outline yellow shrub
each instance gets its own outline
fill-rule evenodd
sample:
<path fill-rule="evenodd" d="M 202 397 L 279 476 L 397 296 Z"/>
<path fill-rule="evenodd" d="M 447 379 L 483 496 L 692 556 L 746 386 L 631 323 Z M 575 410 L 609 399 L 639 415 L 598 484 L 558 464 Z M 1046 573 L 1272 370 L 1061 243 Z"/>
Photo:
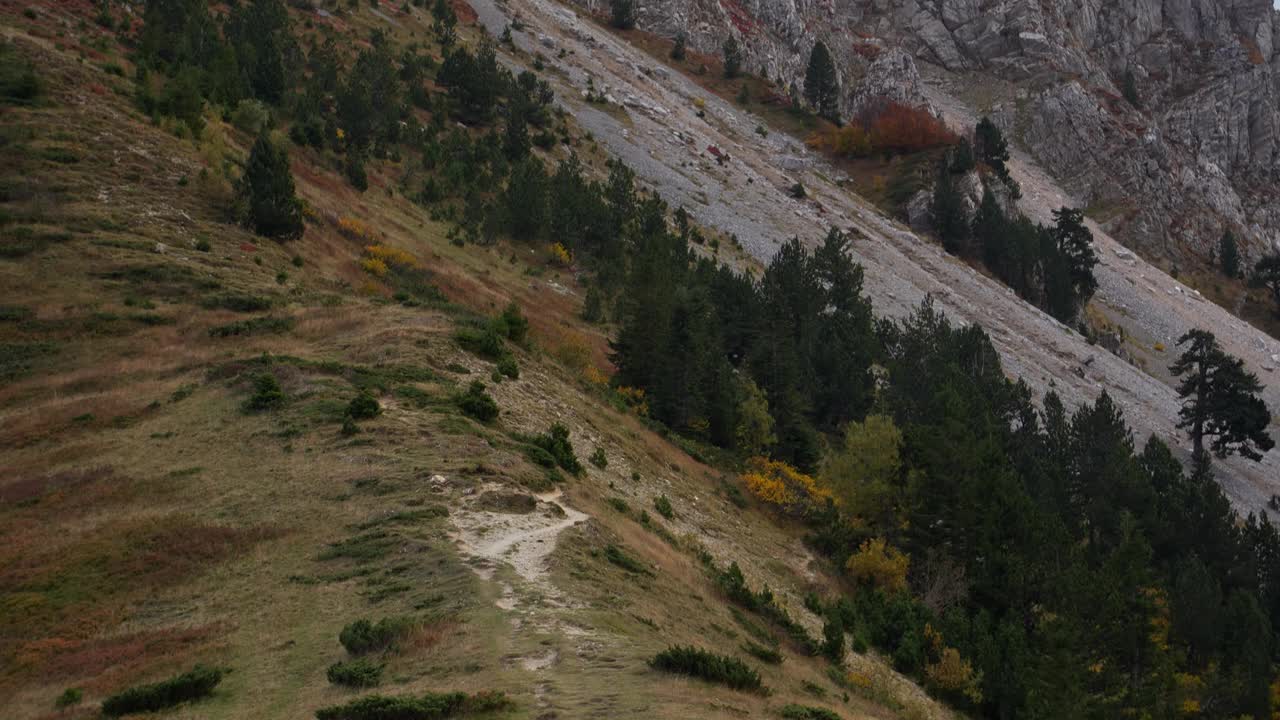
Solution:
<path fill-rule="evenodd" d="M 858 582 L 865 582 L 887 592 L 897 592 L 905 589 L 907 572 L 909 565 L 909 557 L 890 545 L 882 538 L 873 538 L 863 542 L 858 551 L 849 558 L 846 568 Z"/>
<path fill-rule="evenodd" d="M 858 672 L 850 672 L 846 677 L 847 682 L 854 687 L 866 689 L 871 687 L 873 683 L 872 679 L 866 674 Z"/>
<path fill-rule="evenodd" d="M 608 384 L 608 377 L 601 371 L 593 365 L 588 365 L 583 372 L 583 378 L 590 384 L 600 387 Z"/>
<path fill-rule="evenodd" d="M 567 329 L 561 332 L 559 340 L 553 351 L 554 355 L 561 363 L 570 368 L 582 372 L 591 362 L 591 347 L 585 336 Z"/>
<path fill-rule="evenodd" d="M 945 691 L 961 693 L 974 703 L 979 703 L 983 700 L 979 683 L 981 673 L 975 673 L 970 662 L 962 658 L 958 650 L 951 647 L 946 647 L 941 650 L 938 662 L 925 664 L 925 678 L 934 686 Z"/>
<path fill-rule="evenodd" d="M 792 514 L 804 514 L 825 504 L 831 497 L 829 491 L 822 487 L 810 476 L 800 472 L 783 462 L 770 460 L 761 456 L 751 459 L 747 472 L 742 477 L 749 491 L 766 503 L 780 506 L 784 510 Z"/>
<path fill-rule="evenodd" d="M 383 244 L 367 245 L 364 250 L 368 256 L 382 261 L 389 266 L 396 266 L 413 268 L 420 266 L 417 258 L 409 252 Z"/>
<path fill-rule="evenodd" d="M 562 266 L 568 266 L 572 264 L 572 253 L 562 244 L 558 242 L 552 244 L 547 248 L 553 262 Z"/>
<path fill-rule="evenodd" d="M 338 218 L 337 227 L 339 231 L 344 237 L 370 245 L 376 241 L 376 232 L 366 224 L 359 220 L 348 216 Z"/>
<path fill-rule="evenodd" d="M 383 260 L 375 258 L 367 258 L 361 261 L 361 268 L 373 276 L 380 277 L 384 277 L 388 272 L 388 266 Z"/>
<path fill-rule="evenodd" d="M 644 389 L 627 386 L 620 386 L 615 389 L 616 394 L 626 403 L 626 405 L 639 415 L 643 416 L 647 416 L 649 411 Z"/>
<path fill-rule="evenodd" d="M 1156 342 L 1153 347 L 1155 351 L 1163 353 L 1166 349 L 1166 346 L 1162 343 Z"/>

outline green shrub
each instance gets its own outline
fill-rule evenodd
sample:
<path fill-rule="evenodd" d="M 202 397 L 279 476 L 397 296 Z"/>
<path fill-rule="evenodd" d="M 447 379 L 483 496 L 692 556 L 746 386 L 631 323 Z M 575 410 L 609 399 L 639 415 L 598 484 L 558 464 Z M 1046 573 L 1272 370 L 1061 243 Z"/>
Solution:
<path fill-rule="evenodd" d="M 342 425 L 340 431 L 343 436 L 352 436 L 359 433 L 360 429 L 357 423 L 349 416 L 344 416 Z"/>
<path fill-rule="evenodd" d="M 519 438 L 543 450 L 547 454 L 554 459 L 556 465 L 575 475 L 581 474 L 583 470 L 582 466 L 577 458 L 569 438 L 569 430 L 562 425 L 558 423 L 552 426 L 546 434 L 534 436 L 526 436 Z"/>
<path fill-rule="evenodd" d="M 789 720 L 842 720 L 840 716 L 834 712 L 823 708 L 793 704 L 789 704 L 780 709 L 780 716 Z"/>
<path fill-rule="evenodd" d="M 455 339 L 462 348 L 474 354 L 489 360 L 498 361 L 507 355 L 507 351 L 503 343 L 503 337 L 493 326 L 471 327 L 460 329 L 455 335 Z"/>
<path fill-rule="evenodd" d="M 374 687 L 380 684 L 383 669 L 383 665 L 364 658 L 359 658 L 354 660 L 335 663 L 328 668 L 327 673 L 328 680 L 332 683 L 349 687 L 362 688 Z"/>
<path fill-rule="evenodd" d="M 603 449 L 598 446 L 589 457 L 589 461 L 598 468 L 603 469 L 607 467 L 608 463 L 607 457 Z"/>
<path fill-rule="evenodd" d="M 75 705 L 81 702 L 83 695 L 81 688 L 66 688 L 55 701 L 55 707 L 62 708 Z"/>
<path fill-rule="evenodd" d="M 377 400 L 370 394 L 366 392 L 362 392 L 350 402 L 345 412 L 346 416 L 354 420 L 361 420 L 374 418 L 380 413 L 381 409 Z"/>
<path fill-rule="evenodd" d="M 653 576 L 653 572 L 640 561 L 628 554 L 618 546 L 613 544 L 606 545 L 604 553 L 606 559 L 611 563 L 631 573 Z"/>
<path fill-rule="evenodd" d="M 630 509 L 628 504 L 624 499 L 617 497 L 609 497 L 606 501 L 613 509 L 622 514 L 626 515 L 630 513 Z"/>
<path fill-rule="evenodd" d="M 518 305 L 513 300 L 495 320 L 494 326 L 497 331 L 513 342 L 519 344 L 524 342 L 527 336 L 529 325 L 527 318 L 523 316 Z"/>
<path fill-rule="evenodd" d="M 360 698 L 344 705 L 319 709 L 315 713 L 317 720 L 434 720 L 473 713 L 481 713 L 509 709 L 514 705 L 502 692 L 487 692 L 469 696 L 460 692 L 445 693 L 428 693 L 418 696 L 388 696 L 372 695 Z"/>
<path fill-rule="evenodd" d="M 280 317 L 264 316 L 230 323 L 210 328 L 208 333 L 211 338 L 219 338 L 267 334 L 281 334 L 293 329 L 295 322 L 292 317 Z"/>
<path fill-rule="evenodd" d="M 742 648 L 745 652 L 762 661 L 773 665 L 777 665 L 783 663 L 783 657 L 779 650 L 775 647 L 767 647 L 748 640 Z"/>
<path fill-rule="evenodd" d="M 210 695 L 228 671 L 222 668 L 208 667 L 197 665 L 191 671 L 158 683 L 137 686 L 108 697 L 102 704 L 102 713 L 112 716 L 143 712 L 152 712 Z"/>
<path fill-rule="evenodd" d="M 205 308 L 212 309 L 225 309 L 243 313 L 264 311 L 270 308 L 273 302 L 268 298 L 251 294 L 225 293 L 208 298 L 202 303 Z"/>
<path fill-rule="evenodd" d="M 501 376 L 505 376 L 513 380 L 519 378 L 519 370 L 517 362 L 513 356 L 507 355 L 498 361 L 496 368 L 497 373 Z"/>
<path fill-rule="evenodd" d="M 31 104 L 41 93 L 41 83 L 32 64 L 25 59 L 17 57 L 10 44 L 6 42 L 0 44 L 0 104 Z"/>
<path fill-rule="evenodd" d="M 761 681 L 758 673 L 738 659 L 715 654 L 700 648 L 674 646 L 659 653 L 649 661 L 650 667 L 662 671 L 692 676 L 706 681 L 725 685 L 735 690 L 757 690 L 761 688 Z"/>
<path fill-rule="evenodd" d="M 662 516 L 668 520 L 674 520 L 674 510 L 668 498 L 663 494 L 654 499 L 654 506 L 656 511 Z"/>
<path fill-rule="evenodd" d="M 254 381 L 254 393 L 245 403 L 243 407 L 245 412 L 257 412 L 279 408 L 285 404 L 286 397 L 275 376 L 268 372 L 257 376 Z"/>
<path fill-rule="evenodd" d="M 256 136 L 263 130 L 271 125 L 272 118 L 270 108 L 262 102 L 254 99 L 241 100 L 233 112 L 231 120 L 235 127 L 248 134 Z"/>
<path fill-rule="evenodd" d="M 345 626 L 340 632 L 339 641 L 347 651 L 353 655 L 361 655 L 389 648 L 412 628 L 412 621 L 406 618 L 385 618 L 375 623 L 362 618 Z"/>
<path fill-rule="evenodd" d="M 473 381 L 466 392 L 458 397 L 457 404 L 461 411 L 466 415 L 484 423 L 491 422 L 499 416 L 499 409 L 493 398 L 485 391 L 486 387 L 481 381 Z"/>

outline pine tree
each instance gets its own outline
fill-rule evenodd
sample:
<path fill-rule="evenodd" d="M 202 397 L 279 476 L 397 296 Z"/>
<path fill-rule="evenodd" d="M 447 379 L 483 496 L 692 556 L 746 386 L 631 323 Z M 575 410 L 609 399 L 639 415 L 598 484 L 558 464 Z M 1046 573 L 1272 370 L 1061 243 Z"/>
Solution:
<path fill-rule="evenodd" d="M 456 40 L 456 33 L 457 17 L 449 0 L 435 0 L 431 11 L 433 18 L 432 29 L 442 47 L 447 48 L 451 47 Z"/>
<path fill-rule="evenodd" d="M 139 38 L 139 49 L 143 57 L 162 66 L 172 75 L 182 66 L 187 65 L 203 68 L 216 56 L 222 45 L 205 0 L 147 0 L 143 12 L 143 25 Z"/>
<path fill-rule="evenodd" d="M 1122 83 L 1122 95 L 1129 104 L 1136 109 L 1141 109 L 1141 102 L 1138 90 L 1135 76 L 1131 70 L 1127 70 L 1124 75 Z"/>
<path fill-rule="evenodd" d="M 1220 267 L 1224 275 L 1233 279 L 1239 276 L 1240 269 L 1239 265 L 1240 259 L 1237 242 L 1231 230 L 1226 230 L 1220 240 L 1217 256 Z"/>
<path fill-rule="evenodd" d="M 1010 191 L 1015 200 L 1021 197 L 1020 189 L 1018 183 L 1011 177 L 1006 164 L 1010 158 L 1007 142 L 999 128 L 987 117 L 983 117 L 976 126 L 974 148 L 979 159 L 993 170 Z"/>
<path fill-rule="evenodd" d="M 512 236 L 518 239 L 532 241 L 540 237 L 546 228 L 548 212 L 547 197 L 547 179 L 541 162 L 534 158 L 527 158 L 514 166 L 504 196 L 508 229 Z"/>
<path fill-rule="evenodd" d="M 1005 253 L 1005 239 L 1007 220 L 1003 211 L 990 187 L 985 185 L 983 197 L 975 213 L 971 226 L 971 235 L 978 245 L 984 264 L 999 277 L 1003 277 L 1001 266 Z"/>
<path fill-rule="evenodd" d="M 1055 224 L 1050 233 L 1058 251 L 1065 261 L 1073 295 L 1072 299 L 1071 318 L 1091 299 L 1097 288 L 1097 282 L 1093 272 L 1099 261 L 1092 246 L 1093 237 L 1091 232 L 1084 224 L 1082 210 L 1063 207 L 1053 212 Z"/>
<path fill-rule="evenodd" d="M 1273 253 L 1262 258 L 1255 266 L 1251 281 L 1251 285 L 1265 287 L 1270 291 L 1275 305 L 1275 314 L 1280 318 L 1280 253 Z"/>
<path fill-rule="evenodd" d="M 611 17 L 611 21 L 614 27 L 623 30 L 629 30 L 635 27 L 636 21 L 636 13 L 635 0 L 610 0 Z"/>
<path fill-rule="evenodd" d="M 1213 333 L 1201 330 L 1191 330 L 1179 339 L 1178 346 L 1188 345 L 1187 349 L 1170 368 L 1175 377 L 1184 377 L 1177 391 L 1183 402 L 1178 427 L 1187 430 L 1197 455 L 1204 455 L 1206 440 L 1211 438 L 1209 447 L 1220 459 L 1235 453 L 1256 461 L 1275 445 L 1267 431 L 1271 418 L 1270 412 L 1258 394 L 1263 388 L 1255 375 L 1246 371 L 1241 360 L 1222 351 Z"/>
<path fill-rule="evenodd" d="M 255 141 L 244 174 L 240 180 L 238 203 L 242 209 L 244 221 L 259 235 L 285 240 L 300 237 L 304 230 L 301 201 L 297 198 L 286 149 L 272 141 L 268 132 L 264 131 Z"/>
<path fill-rule="evenodd" d="M 821 117 L 839 123 L 839 96 L 840 88 L 839 77 L 831 55 L 825 43 L 820 40 L 815 43 L 811 52 L 805 77 L 804 89 L 805 97 Z"/>
<path fill-rule="evenodd" d="M 723 60 L 723 73 L 725 78 L 731 79 L 735 78 L 740 74 L 742 62 L 742 52 L 738 42 L 733 35 L 729 35 L 723 44 L 722 48 Z"/>
<path fill-rule="evenodd" d="M 287 52 L 295 50 L 293 37 L 290 32 L 288 11 L 281 0 L 251 0 L 251 2 L 234 7 L 226 24 L 226 36 L 236 53 L 239 66 L 255 98 L 271 104 L 277 104 L 282 100 L 289 83 Z"/>
<path fill-rule="evenodd" d="M 687 35 L 684 31 L 680 31 L 676 36 L 669 56 L 674 60 L 681 61 L 685 59 L 687 52 Z"/>
<path fill-rule="evenodd" d="M 955 184 L 947 163 L 945 161 L 940 165 L 935 184 L 930 210 L 934 227 L 948 253 L 960 255 L 968 252 L 969 224 L 965 212 L 961 195 Z"/>

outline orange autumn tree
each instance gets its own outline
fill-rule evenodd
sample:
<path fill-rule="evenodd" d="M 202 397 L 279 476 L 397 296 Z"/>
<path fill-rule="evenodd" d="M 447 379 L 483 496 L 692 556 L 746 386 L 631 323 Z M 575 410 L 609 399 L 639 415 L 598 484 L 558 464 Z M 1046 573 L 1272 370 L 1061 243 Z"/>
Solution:
<path fill-rule="evenodd" d="M 842 157 L 862 158 L 880 154 L 895 155 L 916 153 L 954 145 L 960 140 L 942 121 L 927 110 L 896 102 L 888 102 L 869 107 L 843 127 L 832 127 L 814 134 L 806 141 L 810 147 Z"/>

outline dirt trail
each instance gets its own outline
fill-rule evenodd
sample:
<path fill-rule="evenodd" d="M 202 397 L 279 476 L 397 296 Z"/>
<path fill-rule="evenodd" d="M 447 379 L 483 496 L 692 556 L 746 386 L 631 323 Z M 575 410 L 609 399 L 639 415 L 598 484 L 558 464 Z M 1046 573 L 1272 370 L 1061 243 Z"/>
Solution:
<path fill-rule="evenodd" d="M 512 34 L 519 48 L 543 55 L 559 100 L 611 153 L 627 162 L 642 180 L 674 206 L 684 206 L 699 222 L 737 235 L 747 251 L 767 263 L 781 242 L 794 236 L 816 244 L 833 225 L 858 233 L 852 254 L 866 269 L 866 290 L 880 314 L 901 318 L 929 295 L 951 316 L 986 327 L 1011 377 L 1023 379 L 1037 395 L 1055 389 L 1070 408 L 1094 400 L 1105 388 L 1123 409 L 1139 443 L 1152 433 L 1185 451 L 1187 443 L 1175 427 L 1179 403 L 1170 385 L 1091 344 L 1041 311 L 1018 299 L 1008 288 L 974 271 L 837 184 L 840 172 L 812 154 L 798 140 L 773 131 L 765 138 L 755 132 L 759 118 L 727 103 L 572 10 L 549 0 L 472 0 L 481 21 L 495 37 L 516 16 L 525 28 Z M 1280 354 L 1280 345 L 1178 286 L 1171 278 L 1128 254 L 1110 238 L 1100 234 L 1100 303 L 1141 320 L 1144 335 L 1175 338 L 1191 326 L 1212 328 L 1266 380 L 1263 360 Z M 1270 456 L 1261 465 L 1232 460 L 1220 465 L 1219 476 L 1236 505 L 1256 511 L 1272 492 L 1280 491 L 1280 468 Z M 1028 212 L 1035 217 L 1071 200 L 1026 158 L 1018 157 L 1013 169 L 1028 190 Z M 626 112 L 604 111 L 582 99 L 589 80 Z M 955 120 L 972 117 L 939 87 L 930 89 Z M 795 181 L 804 182 L 809 199 L 793 200 L 785 191 Z M 722 166 L 709 152 L 710 145 L 732 158 Z M 1279 387 L 1268 395 L 1272 406 L 1280 408 Z"/>
<path fill-rule="evenodd" d="M 562 601 L 561 595 L 548 580 L 547 557 L 554 551 L 557 539 L 562 532 L 590 517 L 559 502 L 562 493 L 558 491 L 536 496 L 538 504 L 534 511 L 527 513 L 508 513 L 462 508 L 452 516 L 457 532 L 455 536 L 464 553 L 477 561 L 473 569 L 485 580 L 493 580 L 495 567 L 508 563 L 519 576 L 549 600 Z M 508 586 L 498 604 L 508 611 L 515 608 L 515 595 Z"/>

